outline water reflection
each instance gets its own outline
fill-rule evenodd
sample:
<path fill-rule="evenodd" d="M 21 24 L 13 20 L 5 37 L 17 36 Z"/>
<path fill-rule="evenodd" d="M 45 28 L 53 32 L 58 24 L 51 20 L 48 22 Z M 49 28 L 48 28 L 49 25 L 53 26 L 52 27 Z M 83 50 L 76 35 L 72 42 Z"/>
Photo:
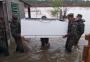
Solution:
<path fill-rule="evenodd" d="M 73 49 L 73 53 L 66 53 L 64 48 L 65 40 L 66 39 L 58 38 L 50 38 L 51 47 L 49 49 L 41 50 L 40 47 L 40 39 L 38 38 L 34 38 L 30 39 L 30 38 L 26 40 L 29 40 L 24 42 L 24 43 L 27 49 L 28 49 L 26 53 L 16 53 L 14 49 L 12 48 L 13 51 L 12 52 L 9 57 L 1 57 L 0 55 L 0 58 L 1 62 L 73 62 L 71 61 L 75 62 L 79 62 L 79 61 L 81 58 L 82 46 L 80 46 L 80 50 L 77 50 Z M 84 42 L 86 41 L 84 40 L 83 40 Z M 81 39 L 80 41 L 82 42 Z"/>

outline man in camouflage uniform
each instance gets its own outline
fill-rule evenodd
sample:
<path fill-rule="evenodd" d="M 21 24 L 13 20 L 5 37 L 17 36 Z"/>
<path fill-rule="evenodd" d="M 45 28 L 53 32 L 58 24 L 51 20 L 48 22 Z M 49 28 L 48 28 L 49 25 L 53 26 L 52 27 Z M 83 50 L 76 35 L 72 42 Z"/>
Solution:
<path fill-rule="evenodd" d="M 84 22 L 86 22 L 82 19 L 82 15 L 80 14 L 78 14 L 76 20 L 75 20 L 77 27 L 77 32 L 76 30 L 77 34 L 77 39 L 75 39 L 74 47 L 75 46 L 77 48 L 78 48 L 78 44 L 79 40 L 84 32 L 84 28 L 85 26 Z"/>
<path fill-rule="evenodd" d="M 19 22 L 18 21 L 18 17 L 14 16 L 12 17 L 12 21 L 10 25 L 11 29 L 11 33 L 15 41 L 16 45 L 16 51 L 19 52 L 24 52 L 23 45 L 22 45 L 21 32 L 21 26 Z"/>
<path fill-rule="evenodd" d="M 6 30 L 5 23 L 3 17 L 0 17 L 0 53 L 4 53 L 5 56 L 8 56 L 9 54 L 8 47 L 8 43 L 7 39 Z"/>
<path fill-rule="evenodd" d="M 68 15 L 68 19 L 69 21 L 68 26 L 68 30 L 67 35 L 66 35 L 63 37 L 67 37 L 67 39 L 66 43 L 65 48 L 67 52 L 72 52 L 72 48 L 74 44 L 75 41 L 74 41 L 77 37 L 77 31 L 76 33 L 77 29 L 77 23 L 75 22 L 74 15 L 72 13 Z"/>

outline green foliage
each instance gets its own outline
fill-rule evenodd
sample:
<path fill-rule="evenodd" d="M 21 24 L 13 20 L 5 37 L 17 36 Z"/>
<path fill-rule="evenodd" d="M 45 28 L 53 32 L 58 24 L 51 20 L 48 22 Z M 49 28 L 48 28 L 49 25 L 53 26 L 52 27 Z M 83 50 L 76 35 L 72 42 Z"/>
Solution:
<path fill-rule="evenodd" d="M 55 7 L 61 7 L 63 3 L 63 0 L 52 0 L 52 6 Z"/>
<path fill-rule="evenodd" d="M 53 16 L 57 16 L 59 11 L 58 8 L 53 8 L 55 9 L 51 10 L 51 15 Z"/>
<path fill-rule="evenodd" d="M 48 1 L 46 0 L 25 0 L 30 3 L 41 1 L 39 2 L 44 1 Z"/>
<path fill-rule="evenodd" d="M 53 10 L 51 12 L 52 17 L 53 16 L 57 16 L 63 4 L 63 0 L 52 0 L 52 4 Z"/>

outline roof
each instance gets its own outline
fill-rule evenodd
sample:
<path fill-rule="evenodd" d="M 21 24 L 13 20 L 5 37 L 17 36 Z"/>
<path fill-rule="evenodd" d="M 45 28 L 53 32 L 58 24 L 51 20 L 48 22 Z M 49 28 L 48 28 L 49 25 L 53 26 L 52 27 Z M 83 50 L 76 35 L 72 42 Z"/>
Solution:
<path fill-rule="evenodd" d="M 50 0 L 44 1 L 40 1 L 32 0 L 34 1 L 24 0 L 19 0 L 22 2 L 26 5 L 28 5 L 32 7 L 52 7 L 51 1 Z M 63 4 L 62 5 L 62 6 L 67 7 L 77 7 L 75 6 L 84 7 L 90 7 L 90 1 L 85 1 L 87 2 L 84 1 L 76 3 L 77 2 L 70 1 L 66 1 L 64 0 Z"/>

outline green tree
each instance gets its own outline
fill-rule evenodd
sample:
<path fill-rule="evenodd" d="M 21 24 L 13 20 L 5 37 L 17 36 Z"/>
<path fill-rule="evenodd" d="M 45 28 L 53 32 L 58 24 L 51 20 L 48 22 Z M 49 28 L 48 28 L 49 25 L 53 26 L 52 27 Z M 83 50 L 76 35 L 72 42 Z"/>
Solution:
<path fill-rule="evenodd" d="M 62 4 L 63 6 L 63 0 L 52 0 L 52 4 L 53 10 L 51 10 L 51 15 L 53 16 L 57 16 L 57 18 L 59 14 L 60 15 Z"/>

